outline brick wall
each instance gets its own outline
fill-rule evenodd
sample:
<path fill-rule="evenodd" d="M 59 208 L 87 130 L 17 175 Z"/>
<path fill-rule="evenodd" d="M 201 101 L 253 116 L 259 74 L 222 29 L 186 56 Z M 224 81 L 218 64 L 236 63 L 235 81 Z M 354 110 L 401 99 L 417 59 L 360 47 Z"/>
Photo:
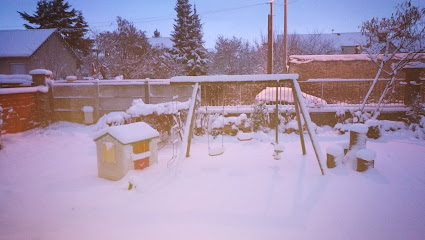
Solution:
<path fill-rule="evenodd" d="M 28 130 L 40 126 L 47 126 L 53 119 L 51 118 L 50 101 L 49 93 L 35 92 L 25 92 L 27 93 L 3 94 L 0 95 L 0 105 L 3 109 L 3 123 L 1 129 L 1 133 L 14 133 Z"/>
<path fill-rule="evenodd" d="M 336 55 L 324 55 L 319 57 L 315 56 L 302 55 L 296 56 L 290 56 L 289 67 L 289 73 L 296 73 L 300 75 L 298 81 L 305 81 L 309 79 L 321 79 L 325 78 L 330 79 L 374 79 L 378 70 L 378 66 L 365 55 L 361 54 L 348 54 L 346 55 L 337 55 L 333 60 L 332 57 Z M 404 71 L 399 71 L 397 78 L 404 78 L 405 75 Z M 386 65 L 385 69 L 389 71 L 390 65 L 396 61 L 393 61 Z M 391 77 L 383 73 L 382 72 L 380 78 L 389 78 Z M 339 56 L 348 58 L 345 60 L 336 60 Z M 425 78 L 425 70 L 421 76 Z M 425 56 L 424 58 L 419 61 L 425 61 Z M 351 60 L 349 56 L 353 56 Z"/>

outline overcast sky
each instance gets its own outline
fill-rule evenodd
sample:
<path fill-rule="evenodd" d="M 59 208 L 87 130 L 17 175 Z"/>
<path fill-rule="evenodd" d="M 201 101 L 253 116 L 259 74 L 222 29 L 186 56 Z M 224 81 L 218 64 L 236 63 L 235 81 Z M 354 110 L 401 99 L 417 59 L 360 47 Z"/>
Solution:
<path fill-rule="evenodd" d="M 375 16 L 380 17 L 390 16 L 397 4 L 404 0 L 288 0 L 288 32 L 307 33 L 318 31 L 323 33 L 338 32 L 357 32 L 362 22 Z M 176 0 L 68 0 L 72 7 L 83 12 L 84 17 L 93 31 L 114 30 L 116 16 L 120 16 L 131 21 L 140 29 L 146 32 L 149 37 L 153 35 L 153 31 L 157 28 L 163 36 L 169 36 L 173 29 L 174 18 L 176 14 L 174 9 Z M 218 35 L 242 37 L 251 40 L 259 40 L 261 34 L 267 33 L 267 15 L 270 11 L 270 7 L 265 0 L 190 0 L 190 3 L 195 4 L 203 24 L 204 38 L 207 48 L 213 48 Z M 33 14 L 36 9 L 37 0 L 0 0 L 0 29 L 23 29 L 24 22 L 16 11 L 22 11 Z M 274 0 L 274 30 L 283 33 L 283 0 Z M 425 1 L 421 0 L 411 0 L 415 5 L 425 7 Z"/>

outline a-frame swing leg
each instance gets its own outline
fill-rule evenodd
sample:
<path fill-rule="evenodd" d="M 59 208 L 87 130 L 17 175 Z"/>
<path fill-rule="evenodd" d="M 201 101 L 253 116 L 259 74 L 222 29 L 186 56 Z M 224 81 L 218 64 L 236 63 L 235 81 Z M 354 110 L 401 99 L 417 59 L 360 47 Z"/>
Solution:
<path fill-rule="evenodd" d="M 306 155 L 306 151 L 304 139 L 302 126 L 301 121 L 300 113 L 298 103 L 298 97 L 296 97 L 296 92 L 292 82 L 292 88 L 293 96 L 295 111 L 296 113 L 298 126 L 302 150 L 303 155 Z"/>
<path fill-rule="evenodd" d="M 311 127 L 309 124 L 310 120 L 311 120 L 309 116 L 308 117 L 308 121 L 306 115 L 307 114 L 309 113 L 304 111 L 304 108 L 307 112 L 305 105 L 302 105 L 300 101 L 301 101 L 298 97 L 297 90 L 295 86 L 295 82 L 293 82 L 293 92 L 294 102 L 296 102 L 301 106 L 300 109 L 302 115 L 305 122 L 307 126 L 308 133 L 313 147 L 317 160 L 319 166 L 321 171 L 322 175 L 324 175 L 324 172 L 320 161 L 321 157 L 319 156 L 318 151 L 321 151 L 318 149 L 318 145 L 316 146 L 317 143 L 314 140 L 312 136 Z M 299 94 L 302 94 L 299 88 L 299 86 L 298 85 Z"/>

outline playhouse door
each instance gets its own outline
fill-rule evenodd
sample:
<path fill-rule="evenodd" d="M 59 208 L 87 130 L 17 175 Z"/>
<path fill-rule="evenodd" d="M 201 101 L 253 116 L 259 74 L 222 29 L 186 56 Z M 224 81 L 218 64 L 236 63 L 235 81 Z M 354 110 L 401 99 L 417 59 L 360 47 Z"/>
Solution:
<path fill-rule="evenodd" d="M 134 168 L 135 170 L 140 169 L 142 169 L 149 166 L 149 157 L 142 159 L 133 161 L 134 163 Z"/>

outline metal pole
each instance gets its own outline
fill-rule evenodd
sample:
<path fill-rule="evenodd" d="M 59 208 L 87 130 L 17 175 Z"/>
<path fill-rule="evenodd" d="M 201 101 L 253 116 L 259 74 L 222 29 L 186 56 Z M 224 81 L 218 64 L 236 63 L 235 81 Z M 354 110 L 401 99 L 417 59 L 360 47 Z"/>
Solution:
<path fill-rule="evenodd" d="M 268 16 L 268 55 L 267 70 L 267 74 L 272 74 L 273 72 L 273 0 L 272 0 L 268 3 L 270 3 L 270 13 Z"/>
<path fill-rule="evenodd" d="M 283 59 L 284 57 L 283 73 L 288 73 L 287 65 L 287 0 L 285 0 L 284 3 L 284 31 L 283 48 Z"/>

